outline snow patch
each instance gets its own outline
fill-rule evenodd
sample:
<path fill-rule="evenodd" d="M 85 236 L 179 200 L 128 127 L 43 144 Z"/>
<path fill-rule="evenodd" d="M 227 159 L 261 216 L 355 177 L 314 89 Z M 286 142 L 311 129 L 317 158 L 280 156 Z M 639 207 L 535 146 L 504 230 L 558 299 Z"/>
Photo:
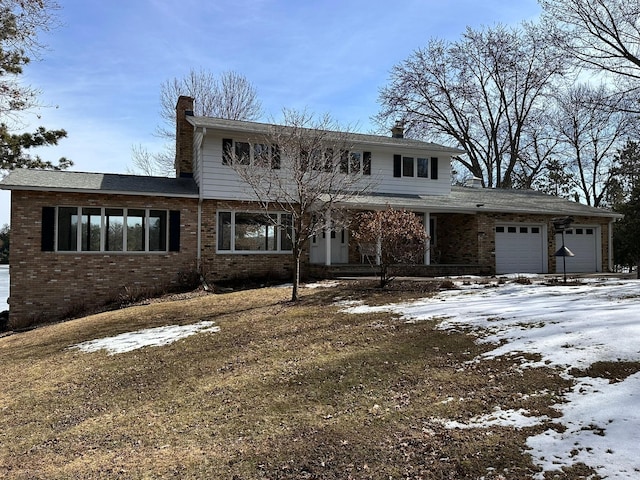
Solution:
<path fill-rule="evenodd" d="M 215 326 L 213 321 L 203 321 L 198 323 L 189 325 L 173 325 L 146 329 L 125 333 L 110 337 L 83 342 L 70 347 L 87 353 L 94 352 L 101 350 L 106 350 L 110 355 L 127 352 L 142 348 L 148 346 L 160 346 L 169 344 L 197 333 L 206 332 L 216 332 L 220 331 L 220 327 Z"/>
<path fill-rule="evenodd" d="M 498 346 L 475 360 L 522 353 L 540 354 L 540 362 L 524 361 L 519 367 L 555 366 L 561 369 L 564 376 L 575 381 L 574 387 L 555 408 L 562 416 L 553 420 L 567 428 L 561 433 L 551 429 L 526 441 L 534 462 L 544 470 L 535 478 L 544 479 L 544 471 L 552 471 L 581 462 L 593 468 L 601 476 L 612 479 L 640 479 L 640 458 L 637 454 L 640 436 L 640 372 L 614 384 L 602 378 L 574 377 L 570 373 L 574 367 L 583 370 L 598 361 L 640 361 L 640 280 L 594 279 L 576 284 L 548 286 L 540 283 L 544 280 L 531 275 L 531 285 L 510 282 L 483 289 L 472 288 L 444 291 L 436 296 L 408 303 L 372 307 L 364 305 L 345 306 L 344 310 L 355 314 L 388 311 L 398 315 L 407 322 L 439 320 L 439 329 L 455 331 L 471 331 L 478 337 L 478 341 Z M 466 423 L 446 422 L 448 428 L 483 428 L 495 425 L 507 425 L 519 428 L 539 423 L 547 419 L 527 416 L 525 411 L 503 411 L 499 409 Z"/>

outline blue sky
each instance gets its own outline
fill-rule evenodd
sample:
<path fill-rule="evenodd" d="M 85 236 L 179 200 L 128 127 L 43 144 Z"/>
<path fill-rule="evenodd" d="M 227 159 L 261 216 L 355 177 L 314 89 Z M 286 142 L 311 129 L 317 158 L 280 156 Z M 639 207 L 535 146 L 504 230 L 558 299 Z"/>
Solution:
<path fill-rule="evenodd" d="M 62 8 L 58 13 L 62 25 L 42 38 L 48 46 L 40 61 L 34 62 L 25 69 L 24 81 L 42 91 L 41 103 L 51 106 L 25 116 L 24 120 L 33 127 L 65 128 L 69 135 L 58 147 L 41 149 L 41 157 L 53 160 L 63 156 L 73 160 L 77 171 L 125 172 L 131 163 L 131 146 L 141 144 L 152 151 L 160 148 L 162 141 L 153 135 L 159 120 L 159 89 L 164 81 L 187 74 L 191 68 L 208 70 L 214 73 L 232 70 L 245 76 L 256 88 L 263 107 L 265 121 L 279 117 L 283 107 L 306 109 L 319 114 L 330 113 L 335 120 L 358 131 L 371 131 L 370 117 L 378 112 L 377 93 L 387 82 L 390 69 L 434 37 L 457 40 L 467 26 L 478 27 L 500 23 L 511 25 L 538 17 L 540 10 L 535 0 L 405 0 L 394 3 L 372 0 L 181 0 L 58 0 Z M 9 222 L 9 192 L 0 191 L 0 226 Z"/>

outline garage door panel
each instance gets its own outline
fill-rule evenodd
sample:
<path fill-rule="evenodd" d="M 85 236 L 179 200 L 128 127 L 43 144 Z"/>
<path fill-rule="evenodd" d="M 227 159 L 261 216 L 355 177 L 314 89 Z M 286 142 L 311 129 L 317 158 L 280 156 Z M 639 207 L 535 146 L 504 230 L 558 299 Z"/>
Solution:
<path fill-rule="evenodd" d="M 496 273 L 541 273 L 545 272 L 544 263 L 543 242 L 542 229 L 540 225 L 520 224 L 510 225 L 496 225 L 496 243 Z"/>
<path fill-rule="evenodd" d="M 591 227 L 576 227 L 569 229 L 565 232 L 564 238 L 565 246 L 576 256 L 572 257 L 566 257 L 566 271 L 569 273 L 583 273 L 601 271 L 598 267 L 598 245 L 599 231 L 597 227 Z M 563 273 L 563 262 L 562 258 L 556 258 L 556 273 Z M 557 250 L 562 246 L 562 235 L 557 233 L 555 238 Z"/>

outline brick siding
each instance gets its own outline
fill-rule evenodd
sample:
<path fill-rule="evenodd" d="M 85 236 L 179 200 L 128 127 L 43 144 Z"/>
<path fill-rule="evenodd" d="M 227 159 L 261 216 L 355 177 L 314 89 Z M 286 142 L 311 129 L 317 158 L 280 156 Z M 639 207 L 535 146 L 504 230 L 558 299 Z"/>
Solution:
<path fill-rule="evenodd" d="M 197 200 L 156 197 L 54 193 L 13 190 L 12 195 L 12 234 L 10 277 L 10 323 L 13 328 L 24 328 L 36 323 L 52 321 L 113 301 L 125 292 L 131 294 L 162 291 L 178 286 L 181 272 L 193 271 L 196 267 L 197 249 Z M 144 208 L 180 210 L 181 235 L 179 252 L 157 253 L 133 252 L 129 253 L 69 252 L 41 252 L 42 207 L 79 206 Z"/>

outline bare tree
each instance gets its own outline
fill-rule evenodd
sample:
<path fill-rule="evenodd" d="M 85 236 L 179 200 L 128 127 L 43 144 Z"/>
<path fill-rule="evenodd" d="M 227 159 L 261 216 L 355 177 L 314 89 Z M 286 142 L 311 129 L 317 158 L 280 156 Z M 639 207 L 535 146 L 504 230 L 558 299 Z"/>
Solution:
<path fill-rule="evenodd" d="M 175 153 L 174 148 L 167 144 L 163 151 L 153 153 L 141 144 L 131 146 L 132 158 L 132 166 L 127 168 L 127 173 L 134 174 L 139 174 L 147 176 L 157 176 L 168 177 L 173 175 L 175 171 Z"/>
<path fill-rule="evenodd" d="M 423 262 L 426 245 L 429 238 L 421 221 L 414 213 L 403 210 L 396 210 L 389 207 L 385 210 L 370 212 L 364 212 L 357 215 L 353 222 L 355 239 L 362 244 L 376 245 L 378 262 L 375 266 L 378 272 L 381 288 L 387 286 L 393 279 L 390 269 L 393 265 L 402 264 L 417 264 Z"/>
<path fill-rule="evenodd" d="M 192 69 L 186 76 L 165 81 L 161 86 L 160 99 L 160 116 L 165 124 L 158 127 L 157 132 L 158 136 L 171 140 L 175 140 L 175 107 L 179 96 L 184 95 L 194 98 L 194 115 L 199 116 L 207 116 L 235 120 L 245 120 L 249 121 L 258 119 L 262 112 L 261 103 L 258 98 L 256 88 L 242 75 L 232 71 L 223 72 L 217 76 L 209 71 Z"/>
<path fill-rule="evenodd" d="M 223 72 L 219 76 L 203 69 L 197 70 L 191 69 L 186 76 L 165 81 L 161 86 L 160 97 L 160 116 L 163 122 L 156 129 L 156 135 L 169 141 L 163 151 L 151 153 L 142 146 L 132 147 L 132 159 L 133 167 L 128 170 L 148 175 L 150 171 L 155 175 L 169 176 L 174 171 L 175 149 L 175 108 L 179 96 L 184 95 L 194 98 L 195 115 L 237 120 L 255 120 L 261 116 L 262 108 L 255 87 L 241 74 L 231 71 Z"/>
<path fill-rule="evenodd" d="M 581 84 L 560 92 L 557 97 L 558 112 L 554 124 L 560 143 L 559 155 L 561 160 L 568 165 L 573 175 L 575 187 L 580 197 L 589 205 L 599 207 L 606 198 L 608 189 L 615 175 L 616 153 L 626 139 L 633 117 L 611 104 L 612 94 L 606 86 L 597 87 Z M 609 103 L 611 108 L 602 109 L 603 103 Z"/>
<path fill-rule="evenodd" d="M 374 185 L 367 160 L 352 150 L 354 136 L 338 126 L 328 115 L 317 118 L 306 111 L 284 110 L 284 118 L 280 125 L 272 125 L 264 135 L 246 139 L 248 147 L 244 151 L 230 150 L 223 152 L 228 163 L 246 184 L 248 191 L 262 207 L 266 218 L 289 237 L 294 263 L 292 301 L 299 300 L 300 265 L 301 255 L 308 243 L 309 239 L 327 229 L 347 224 L 346 215 L 339 207 L 339 203 L 353 198 L 369 190 Z M 285 223 L 276 224 L 277 217 L 272 212 L 284 212 Z"/>
<path fill-rule="evenodd" d="M 485 186 L 508 188 L 513 185 L 516 168 L 520 168 L 520 175 L 534 175 L 538 169 L 520 163 L 527 149 L 534 143 L 527 137 L 527 126 L 532 124 L 545 108 L 544 101 L 551 88 L 552 82 L 565 71 L 565 64 L 558 52 L 547 45 L 535 25 L 525 24 L 520 28 L 509 29 L 501 26 L 479 30 L 468 28 L 461 40 L 451 43 L 432 39 L 426 48 L 415 51 L 411 57 L 393 68 L 390 83 L 380 94 L 382 109 L 377 118 L 381 123 L 403 120 L 411 136 L 435 138 L 443 142 L 454 142 L 468 153 L 458 159 L 474 176 L 482 178 Z M 538 156 L 529 154 L 529 161 L 535 160 Z"/>
<path fill-rule="evenodd" d="M 640 5 L 637 1 L 629 0 L 538 0 L 545 12 L 544 20 L 556 44 L 585 65 L 636 80 L 640 79 Z"/>

